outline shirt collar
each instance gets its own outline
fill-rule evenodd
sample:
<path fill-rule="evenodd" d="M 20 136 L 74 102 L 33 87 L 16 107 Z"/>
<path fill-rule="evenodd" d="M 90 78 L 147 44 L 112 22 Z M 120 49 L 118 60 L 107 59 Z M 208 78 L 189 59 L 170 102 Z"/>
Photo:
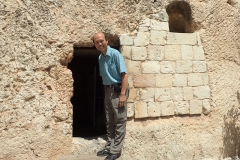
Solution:
<path fill-rule="evenodd" d="M 110 56 L 111 58 L 111 50 L 110 52 L 111 47 L 109 45 L 107 48 L 106 56 Z"/>
<path fill-rule="evenodd" d="M 104 56 L 101 52 L 100 56 L 103 58 L 105 58 L 107 56 L 111 57 L 111 50 L 110 52 L 111 48 L 109 45 L 107 48 L 106 56 Z"/>

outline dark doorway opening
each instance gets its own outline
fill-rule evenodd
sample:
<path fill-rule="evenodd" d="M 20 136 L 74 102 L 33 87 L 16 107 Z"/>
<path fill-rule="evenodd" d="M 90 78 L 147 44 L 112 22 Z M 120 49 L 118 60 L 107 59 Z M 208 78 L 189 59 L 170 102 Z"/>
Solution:
<path fill-rule="evenodd" d="M 169 28 L 170 32 L 185 33 L 190 33 L 194 32 L 194 24 L 192 16 L 192 11 L 190 6 L 188 2 L 182 1 L 174 1 L 165 7 L 169 17 Z"/>
<path fill-rule="evenodd" d="M 98 56 L 101 53 L 94 48 L 86 48 L 80 47 L 82 48 L 74 48 L 74 57 L 69 65 L 68 63 L 68 68 L 72 71 L 72 75 L 74 80 L 73 88 L 74 86 L 73 97 L 71 98 L 71 102 L 73 106 L 73 137 L 89 137 L 100 136 L 106 134 L 105 120 L 104 101 L 104 88 L 102 84 L 102 80 L 99 74 Z"/>

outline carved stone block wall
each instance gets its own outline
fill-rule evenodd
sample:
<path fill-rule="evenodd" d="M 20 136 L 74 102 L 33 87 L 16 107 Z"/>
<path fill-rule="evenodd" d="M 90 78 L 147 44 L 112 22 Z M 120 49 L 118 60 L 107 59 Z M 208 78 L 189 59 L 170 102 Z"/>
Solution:
<path fill-rule="evenodd" d="M 139 26 L 136 36 L 121 35 L 120 37 L 121 51 L 126 60 L 126 62 L 130 77 L 132 77 L 131 93 L 128 101 L 129 105 L 128 111 L 132 113 L 127 116 L 129 117 L 141 118 L 180 115 L 208 114 L 211 110 L 209 105 L 210 95 L 210 89 L 208 85 L 208 76 L 207 65 L 203 47 L 200 40 L 199 33 L 177 33 L 169 32 L 167 21 L 160 21 L 153 19 L 145 19 Z"/>

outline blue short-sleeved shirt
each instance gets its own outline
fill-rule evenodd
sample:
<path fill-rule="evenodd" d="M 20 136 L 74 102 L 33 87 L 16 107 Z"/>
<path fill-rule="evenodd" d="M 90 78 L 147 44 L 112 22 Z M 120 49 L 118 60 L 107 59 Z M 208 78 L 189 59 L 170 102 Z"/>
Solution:
<path fill-rule="evenodd" d="M 110 85 L 118 83 L 121 83 L 122 81 L 121 73 L 127 73 L 127 70 L 125 64 L 124 59 L 122 55 L 119 51 L 108 46 L 106 56 L 105 56 L 102 54 L 99 55 L 99 63 L 100 75 L 102 78 L 104 86 L 105 85 Z"/>

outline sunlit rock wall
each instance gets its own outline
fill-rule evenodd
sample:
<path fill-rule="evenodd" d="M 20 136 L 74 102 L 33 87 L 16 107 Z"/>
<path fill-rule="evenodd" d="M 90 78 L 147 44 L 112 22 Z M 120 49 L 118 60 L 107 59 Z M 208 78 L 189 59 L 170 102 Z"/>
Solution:
<path fill-rule="evenodd" d="M 113 1 L 107 0 L 94 0 L 86 1 L 68 0 L 64 1 L 58 0 L 8 0 L 0 0 L 0 122 L 0 159 L 7 160 L 30 159 L 58 159 L 61 155 L 78 154 L 94 154 L 105 143 L 101 138 L 90 140 L 72 138 L 72 106 L 70 100 L 73 89 L 73 81 L 71 71 L 67 69 L 67 65 L 73 57 L 73 46 L 92 47 L 91 36 L 98 31 L 104 31 L 117 36 L 124 34 L 135 37 L 141 21 L 159 12 L 164 12 L 164 8 L 172 1 L 148 0 Z M 129 119 L 127 127 L 127 135 L 123 150 L 123 158 L 130 159 L 217 159 L 236 155 L 239 142 L 238 110 L 239 102 L 237 94 L 240 88 L 240 79 L 239 18 L 239 2 L 235 0 L 224 1 L 220 0 L 188 0 L 193 12 L 192 16 L 197 26 L 195 32 L 199 32 L 206 59 L 209 80 L 211 113 L 207 115 L 187 116 L 175 116 L 163 118 Z"/>

